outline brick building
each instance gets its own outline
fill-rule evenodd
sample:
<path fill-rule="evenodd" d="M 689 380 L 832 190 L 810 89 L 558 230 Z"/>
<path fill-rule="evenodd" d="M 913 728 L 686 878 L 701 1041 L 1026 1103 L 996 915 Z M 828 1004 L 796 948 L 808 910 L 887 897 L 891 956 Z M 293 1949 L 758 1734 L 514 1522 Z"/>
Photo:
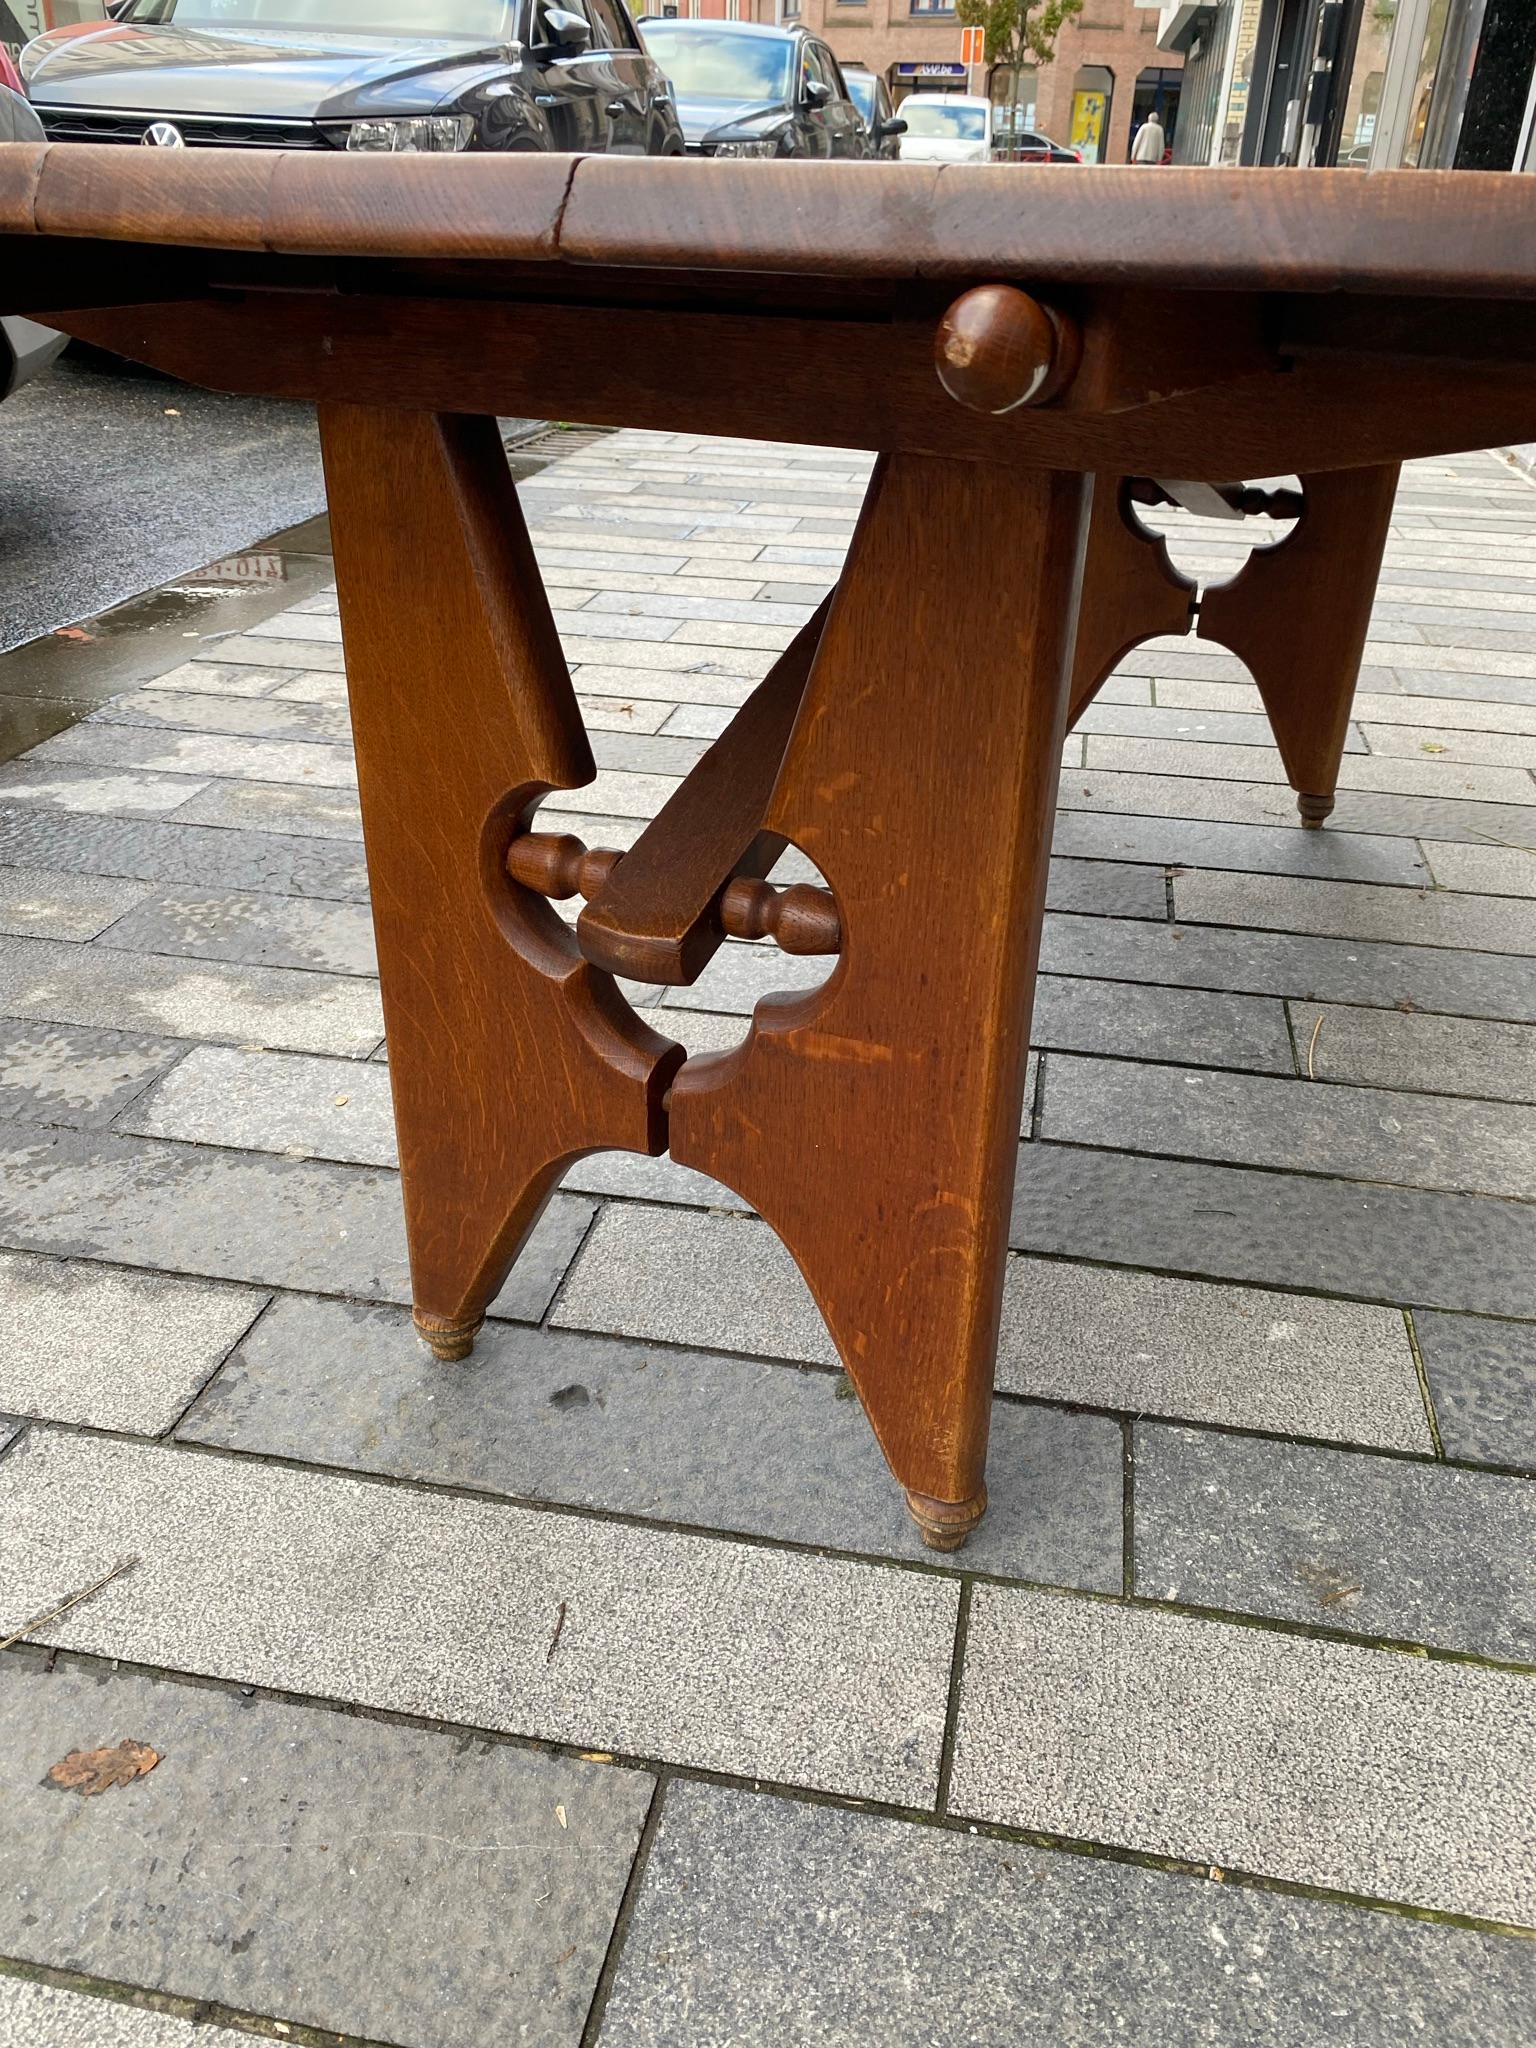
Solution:
<path fill-rule="evenodd" d="M 1098 161 L 1126 162 L 1132 132 L 1155 101 L 1167 129 L 1175 125 L 1182 56 L 1158 48 L 1158 7 L 1131 0 L 1087 0 L 1082 14 L 1062 31 L 1054 62 L 1026 80 L 1022 101 L 1035 112 L 1027 121 L 1058 140 L 1095 144 Z M 961 34 L 952 5 L 934 0 L 681 0 L 679 12 L 735 14 L 739 18 L 771 18 L 769 6 L 777 3 L 782 17 L 822 33 L 840 60 L 862 64 L 885 75 L 898 98 L 911 90 L 971 90 L 960 60 Z M 999 78 L 991 87 L 995 98 L 1011 99 L 1009 87 Z M 988 80 L 978 71 L 974 90 L 988 91 Z"/>

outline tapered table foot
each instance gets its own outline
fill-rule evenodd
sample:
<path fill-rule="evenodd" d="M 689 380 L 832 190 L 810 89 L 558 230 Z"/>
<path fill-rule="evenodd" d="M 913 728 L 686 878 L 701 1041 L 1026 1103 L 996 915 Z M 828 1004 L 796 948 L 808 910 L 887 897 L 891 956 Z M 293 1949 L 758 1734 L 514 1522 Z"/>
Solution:
<path fill-rule="evenodd" d="M 919 1530 L 925 1547 L 938 1552 L 955 1552 L 963 1547 L 984 1516 L 987 1505 L 987 1493 L 985 1486 L 970 1500 L 956 1502 L 939 1500 L 911 1491 L 906 1492 L 908 1509 Z"/>
<path fill-rule="evenodd" d="M 449 1363 L 461 1361 L 472 1353 L 477 1334 L 483 1325 L 483 1315 L 456 1321 L 436 1316 L 418 1308 L 413 1313 L 413 1321 L 419 1336 L 439 1361 Z"/>

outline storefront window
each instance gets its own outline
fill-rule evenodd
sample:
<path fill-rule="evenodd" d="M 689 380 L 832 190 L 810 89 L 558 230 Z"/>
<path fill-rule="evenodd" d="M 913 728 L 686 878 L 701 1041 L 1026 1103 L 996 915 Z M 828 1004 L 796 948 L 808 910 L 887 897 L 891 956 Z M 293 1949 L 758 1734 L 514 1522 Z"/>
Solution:
<path fill-rule="evenodd" d="M 1014 128 L 1021 133 L 1035 129 L 1037 114 L 1037 69 L 1033 65 L 1020 67 L 1016 72 L 1012 67 L 998 66 L 993 70 L 989 84 L 989 95 L 994 105 L 994 153 L 1006 156 L 1015 148 Z"/>
<path fill-rule="evenodd" d="M 1243 0 L 1234 33 L 1233 66 L 1218 149 L 1214 161 L 1223 164 L 1236 164 L 1241 161 L 1243 137 L 1249 109 L 1253 78 L 1255 54 L 1265 0 Z"/>
<path fill-rule="evenodd" d="M 1079 68 L 1074 81 L 1070 143 L 1087 163 L 1102 162 L 1107 142 L 1110 109 L 1113 91 L 1113 73 L 1104 66 L 1084 66 Z"/>
<path fill-rule="evenodd" d="M 1338 167 L 1365 168 L 1369 162 L 1379 122 L 1389 46 L 1397 13 L 1396 0 L 1366 0 L 1359 27 L 1357 42 L 1338 133 L 1336 162 Z"/>

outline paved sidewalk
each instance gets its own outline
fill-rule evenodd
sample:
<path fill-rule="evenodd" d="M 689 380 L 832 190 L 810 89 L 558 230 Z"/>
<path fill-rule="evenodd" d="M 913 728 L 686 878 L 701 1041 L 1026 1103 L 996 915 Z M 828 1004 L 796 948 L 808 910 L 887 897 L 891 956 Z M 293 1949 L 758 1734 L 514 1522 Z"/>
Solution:
<path fill-rule="evenodd" d="M 987 1523 L 955 1560 L 922 1553 L 792 1263 L 733 1195 L 672 1164 L 604 1154 L 572 1171 L 465 1366 L 440 1368 L 413 1339 L 334 597 L 311 597 L 128 694 L 0 771 L 0 1412 L 0 1639 L 134 1555 L 138 1566 L 0 1658 L 0 2048 L 187 2048 L 256 2033 L 407 2048 L 1004 2048 L 1113 2042 L 1241 2048 L 1518 2048 L 1535 2009 L 1536 1813 L 1536 485 L 1485 454 L 1406 473 L 1333 823 L 1301 832 L 1253 691 L 1233 660 L 1196 642 L 1154 642 L 1129 658 L 1068 744 L 1005 1305 Z M 627 844 L 763 673 L 835 576 L 869 464 L 849 454 L 631 432 L 599 440 L 522 487 L 600 762 L 596 784 L 545 809 L 597 844 Z M 636 994 L 692 1050 L 734 1043 L 763 992 L 817 982 L 830 964 L 732 944 L 691 990 Z M 129 1738 L 162 1753 L 152 1773 L 87 1801 L 45 1782 L 59 1758 Z M 1179 559 L 1224 574 L 1247 542 L 1172 515 Z"/>

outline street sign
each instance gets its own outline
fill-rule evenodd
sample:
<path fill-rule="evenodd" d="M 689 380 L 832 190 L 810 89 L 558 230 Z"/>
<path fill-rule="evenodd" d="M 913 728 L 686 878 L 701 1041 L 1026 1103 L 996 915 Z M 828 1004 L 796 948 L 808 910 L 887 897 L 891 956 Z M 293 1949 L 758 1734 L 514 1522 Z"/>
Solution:
<path fill-rule="evenodd" d="M 962 62 L 969 68 L 980 64 L 984 61 L 985 47 L 985 29 L 981 27 L 968 27 L 962 30 Z"/>

